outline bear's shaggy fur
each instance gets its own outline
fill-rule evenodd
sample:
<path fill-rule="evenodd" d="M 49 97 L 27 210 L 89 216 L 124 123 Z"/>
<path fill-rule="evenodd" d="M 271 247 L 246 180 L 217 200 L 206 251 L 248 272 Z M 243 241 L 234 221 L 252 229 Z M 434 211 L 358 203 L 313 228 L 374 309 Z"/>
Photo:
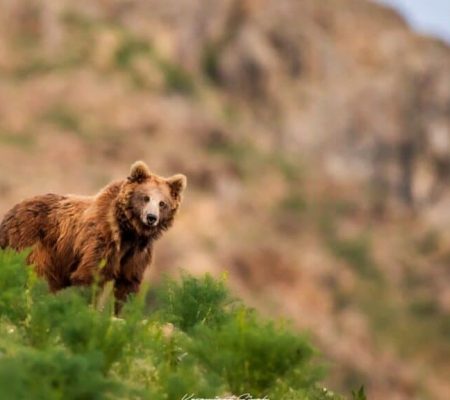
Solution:
<path fill-rule="evenodd" d="M 5 216 L 0 226 L 0 248 L 11 248 L 18 251 L 28 248 L 32 248 L 27 261 L 34 266 L 38 274 L 46 279 L 51 290 L 55 291 L 73 285 L 90 285 L 97 276 L 100 286 L 108 281 L 114 281 L 115 298 L 120 302 L 124 301 L 128 294 L 138 291 L 146 267 L 151 263 L 154 241 L 171 226 L 181 201 L 181 195 L 186 186 L 186 176 L 179 174 L 167 179 L 159 177 L 151 173 L 143 162 L 139 161 L 134 164 L 127 179 L 111 183 L 94 196 L 85 196 L 48 194 L 28 199 L 14 206 Z"/>

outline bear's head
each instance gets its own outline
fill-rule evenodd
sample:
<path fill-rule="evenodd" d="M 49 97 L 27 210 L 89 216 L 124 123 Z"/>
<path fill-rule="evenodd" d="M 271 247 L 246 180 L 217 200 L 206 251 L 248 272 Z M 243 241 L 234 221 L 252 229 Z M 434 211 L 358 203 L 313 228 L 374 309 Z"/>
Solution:
<path fill-rule="evenodd" d="M 120 200 L 119 205 L 127 221 L 118 221 L 123 222 L 134 230 L 139 236 L 156 237 L 171 226 L 175 215 L 181 202 L 183 192 L 187 184 L 186 175 L 178 174 L 168 178 L 164 178 L 151 173 L 145 162 L 139 161 L 132 165 L 129 176 L 123 185 L 119 196 Z"/>

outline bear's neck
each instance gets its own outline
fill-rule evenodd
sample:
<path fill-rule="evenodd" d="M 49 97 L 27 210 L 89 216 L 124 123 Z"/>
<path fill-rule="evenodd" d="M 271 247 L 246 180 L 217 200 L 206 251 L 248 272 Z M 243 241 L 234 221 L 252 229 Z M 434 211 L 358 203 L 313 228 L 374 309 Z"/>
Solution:
<path fill-rule="evenodd" d="M 121 245 L 132 242 L 138 244 L 143 247 L 147 246 L 154 240 L 159 236 L 157 231 L 153 232 L 153 231 L 146 230 L 138 225 L 136 226 L 137 222 L 135 223 L 132 222 L 132 211 L 126 204 L 117 201 L 115 205 L 115 209 L 114 213 L 120 236 Z"/>
<path fill-rule="evenodd" d="M 127 248 L 131 245 L 136 246 L 142 250 L 152 244 L 153 239 L 150 236 L 138 235 L 135 231 L 131 230 L 125 230 L 120 232 L 121 248 Z"/>

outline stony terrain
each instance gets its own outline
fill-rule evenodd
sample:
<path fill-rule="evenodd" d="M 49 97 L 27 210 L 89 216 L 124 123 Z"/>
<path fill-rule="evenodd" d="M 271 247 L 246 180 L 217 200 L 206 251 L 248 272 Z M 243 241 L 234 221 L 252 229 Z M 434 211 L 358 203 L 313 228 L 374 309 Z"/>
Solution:
<path fill-rule="evenodd" d="M 158 174 L 187 173 L 190 186 L 176 227 L 159 243 L 156 261 L 148 279 L 156 281 L 162 272 L 184 269 L 195 273 L 227 271 L 234 291 L 268 315 L 286 316 L 302 329 L 309 330 L 322 352 L 332 359 L 330 387 L 345 391 L 365 383 L 370 399 L 449 399 L 450 343 L 450 47 L 443 42 L 415 35 L 395 12 L 364 0 L 223 0 L 219 1 L 183 0 L 71 1 L 0 0 L 0 213 L 25 196 L 46 192 L 93 193 L 112 179 L 122 177 L 135 159 L 145 159 Z"/>

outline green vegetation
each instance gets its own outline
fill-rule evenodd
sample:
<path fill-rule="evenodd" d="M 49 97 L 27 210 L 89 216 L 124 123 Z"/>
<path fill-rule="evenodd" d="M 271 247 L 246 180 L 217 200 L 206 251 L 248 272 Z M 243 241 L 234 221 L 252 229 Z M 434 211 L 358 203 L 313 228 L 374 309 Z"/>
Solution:
<path fill-rule="evenodd" d="M 304 178 L 304 171 L 302 163 L 298 159 L 292 158 L 278 151 L 272 151 L 268 152 L 260 148 L 251 142 L 248 138 L 237 141 L 225 134 L 221 134 L 216 137 L 212 137 L 205 141 L 205 148 L 211 155 L 229 162 L 239 176 L 243 179 L 248 179 L 253 181 L 263 176 L 265 172 L 269 173 L 275 171 L 283 177 L 285 181 L 294 187 L 301 185 Z"/>
<path fill-rule="evenodd" d="M 315 352 L 307 339 L 291 330 L 286 324 L 264 321 L 252 310 L 233 300 L 226 289 L 224 280 L 215 280 L 208 276 L 199 279 L 184 275 L 179 283 L 168 279 L 148 297 L 142 294 L 129 300 L 119 319 L 113 315 L 113 299 L 94 289 L 69 288 L 55 295 L 48 292 L 46 284 L 35 276 L 31 268 L 25 267 L 24 256 L 3 251 L 0 255 L 0 391 L 5 399 L 180 399 L 187 394 L 205 398 L 230 394 L 248 393 L 255 397 L 279 399 L 341 399 L 336 395 L 318 386 L 321 370 L 314 361 Z"/>
<path fill-rule="evenodd" d="M 298 216 L 303 214 L 307 209 L 308 205 L 304 194 L 297 189 L 287 194 L 282 200 L 280 206 L 282 210 L 292 215 Z"/>
<path fill-rule="evenodd" d="M 28 150 L 32 149 L 35 144 L 35 138 L 32 133 L 26 132 L 21 132 L 15 133 L 3 130 L 0 125 L 0 145 L 6 145 L 18 147 L 22 149 Z"/>
<path fill-rule="evenodd" d="M 16 79 L 21 80 L 26 79 L 32 77 L 36 75 L 41 75 L 52 71 L 57 68 L 50 62 L 46 60 L 40 59 L 34 59 L 32 60 L 27 60 L 28 62 L 18 66 L 14 72 L 13 75 Z"/>
<path fill-rule="evenodd" d="M 238 176 L 242 179 L 247 179 L 255 177 L 255 171 L 259 169 L 262 161 L 261 154 L 258 149 L 247 141 L 236 142 L 227 137 L 224 137 L 217 140 L 212 140 L 206 143 L 206 149 L 210 154 L 228 162 Z"/>
<path fill-rule="evenodd" d="M 220 83 L 219 58 L 220 53 L 221 49 L 219 45 L 210 43 L 210 44 L 206 45 L 201 59 L 202 70 L 206 77 L 208 77 L 212 83 L 216 84 Z"/>
<path fill-rule="evenodd" d="M 329 247 L 335 256 L 344 260 L 351 266 L 361 275 L 368 278 L 378 278 L 379 275 L 370 254 L 370 246 L 367 237 L 362 235 L 354 238 L 348 238 L 328 237 L 328 243 Z"/>
<path fill-rule="evenodd" d="M 337 258 L 342 260 L 348 264 L 361 278 L 371 280 L 377 283 L 381 283 L 382 276 L 372 256 L 370 237 L 366 232 L 361 233 L 348 237 L 343 237 L 339 231 L 339 218 L 347 212 L 348 205 L 336 203 L 338 204 L 325 204 L 320 207 L 319 227 L 323 235 L 325 244 L 330 252 Z"/>
<path fill-rule="evenodd" d="M 152 54 L 152 48 L 148 41 L 141 40 L 131 37 L 127 35 L 123 35 L 123 37 L 119 47 L 118 48 L 115 53 L 115 62 L 118 67 L 123 69 L 125 68 L 129 68 L 132 61 L 134 57 L 144 54 L 144 55 L 151 56 Z"/>
<path fill-rule="evenodd" d="M 362 387 L 357 391 L 352 391 L 353 399 L 356 400 L 367 400 L 367 398 L 365 394 L 364 387 Z"/>
<path fill-rule="evenodd" d="M 43 119 L 63 130 L 73 133 L 80 134 L 82 133 L 80 117 L 70 108 L 63 104 L 57 104 L 52 107 L 47 111 L 43 117 Z"/>
<path fill-rule="evenodd" d="M 180 65 L 164 60 L 159 60 L 158 63 L 159 67 L 163 73 L 166 87 L 169 92 L 174 92 L 182 94 L 190 95 L 194 94 L 195 90 L 195 85 L 192 76 L 184 69 Z"/>
<path fill-rule="evenodd" d="M 120 45 L 116 51 L 114 56 L 116 68 L 128 73 L 130 77 L 137 87 L 144 87 L 146 79 L 134 66 L 134 61 L 140 57 L 146 58 L 148 62 L 155 65 L 161 73 L 164 80 L 165 90 L 171 93 L 177 93 L 187 95 L 191 95 L 195 93 L 195 86 L 193 78 L 188 72 L 179 65 L 162 58 L 156 51 L 148 40 L 135 37 L 126 32 L 121 32 L 121 40 Z"/>

